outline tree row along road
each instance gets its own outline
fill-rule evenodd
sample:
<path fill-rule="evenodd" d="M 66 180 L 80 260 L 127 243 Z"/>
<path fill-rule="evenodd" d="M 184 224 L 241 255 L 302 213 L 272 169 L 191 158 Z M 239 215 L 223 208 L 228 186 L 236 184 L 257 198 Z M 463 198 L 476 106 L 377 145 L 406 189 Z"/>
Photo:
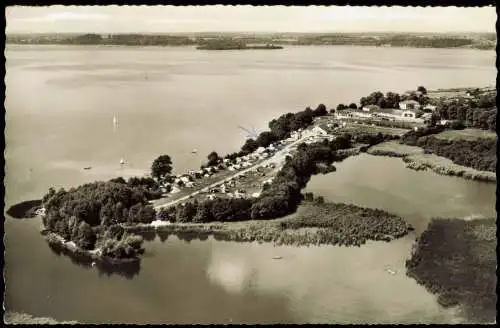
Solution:
<path fill-rule="evenodd" d="M 302 137 L 298 140 L 293 142 L 274 154 L 273 156 L 267 159 L 244 170 L 240 171 L 229 177 L 220 180 L 208 186 L 193 192 L 188 195 L 164 204 L 154 206 L 155 210 L 159 210 L 163 208 L 169 207 L 186 200 L 193 196 L 198 195 L 204 189 L 210 189 L 218 186 L 230 180 L 248 172 L 254 170 L 258 167 L 264 165 L 274 162 L 278 162 L 284 159 L 286 154 L 290 148 L 299 143 L 312 136 L 314 134 L 308 133 L 305 134 L 307 135 Z"/>

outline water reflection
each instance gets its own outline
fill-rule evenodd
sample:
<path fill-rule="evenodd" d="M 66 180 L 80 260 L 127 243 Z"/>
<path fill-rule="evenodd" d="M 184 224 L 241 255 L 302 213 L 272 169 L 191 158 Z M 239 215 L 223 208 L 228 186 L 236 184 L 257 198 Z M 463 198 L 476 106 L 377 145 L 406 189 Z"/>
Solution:
<path fill-rule="evenodd" d="M 10 207 L 6 212 L 6 214 L 13 218 L 20 219 L 30 219 L 28 216 L 30 211 L 34 208 L 41 206 L 42 202 L 41 200 L 27 200 L 29 201 L 24 201 L 20 203 L 18 203 Z"/>
<path fill-rule="evenodd" d="M 143 237 L 144 241 L 154 241 L 157 235 L 155 231 L 144 231 L 139 234 L 139 235 Z"/>
<path fill-rule="evenodd" d="M 236 294 L 252 289 L 256 292 L 284 294 L 290 302 L 291 307 L 305 323 L 408 323 L 458 323 L 463 321 L 457 314 L 456 309 L 445 310 L 436 303 L 436 298 L 405 275 L 404 260 L 411 247 L 411 239 L 407 238 L 393 243 L 372 242 L 360 248 L 345 248 L 328 246 L 320 247 L 277 247 L 267 244 L 241 244 L 221 242 L 211 242 L 211 260 L 207 270 L 207 275 L 212 282 L 221 286 L 228 292 Z M 384 267 L 396 268 L 398 274 L 389 276 Z M 283 257 L 281 261 L 272 259 L 277 254 Z"/>
<path fill-rule="evenodd" d="M 59 257 L 62 255 L 70 259 L 72 263 L 87 269 L 97 269 L 98 275 L 101 276 L 108 276 L 117 275 L 122 276 L 128 279 L 132 279 L 139 274 L 141 267 L 141 262 L 139 258 L 124 262 L 117 262 L 104 258 L 98 261 L 94 261 L 90 256 L 83 254 L 77 254 L 58 244 L 51 244 L 47 243 L 52 252 Z"/>
<path fill-rule="evenodd" d="M 171 234 L 170 232 L 160 231 L 156 231 L 156 234 L 161 242 L 162 243 L 164 243 L 168 239 Z"/>

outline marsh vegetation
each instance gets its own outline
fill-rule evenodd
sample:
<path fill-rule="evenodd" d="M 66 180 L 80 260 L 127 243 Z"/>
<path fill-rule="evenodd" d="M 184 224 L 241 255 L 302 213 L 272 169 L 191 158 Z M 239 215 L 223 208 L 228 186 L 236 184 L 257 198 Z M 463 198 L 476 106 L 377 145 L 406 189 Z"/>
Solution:
<path fill-rule="evenodd" d="M 434 293 L 439 295 L 438 302 L 444 306 L 461 305 L 469 316 L 480 322 L 490 322 L 496 319 L 496 304 L 497 300 L 496 289 L 497 278 L 496 273 L 497 262 L 496 247 L 497 242 L 496 233 L 496 222 L 495 218 L 473 220 L 469 221 L 456 219 L 434 219 L 418 239 L 411 258 L 406 262 L 407 274 Z"/>

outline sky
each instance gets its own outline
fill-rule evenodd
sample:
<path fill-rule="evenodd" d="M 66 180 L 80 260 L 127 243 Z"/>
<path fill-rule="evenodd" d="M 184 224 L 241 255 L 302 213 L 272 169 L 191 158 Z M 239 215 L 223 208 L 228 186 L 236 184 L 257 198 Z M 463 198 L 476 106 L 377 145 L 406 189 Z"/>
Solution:
<path fill-rule="evenodd" d="M 57 6 L 35 7 L 12 6 L 6 8 L 6 33 L 144 33 L 215 32 L 393 32 L 495 32 L 496 12 L 495 7 L 475 7 L 469 8 L 447 7 L 345 7 L 334 6 L 326 7 L 319 6 L 297 7 L 275 6 L 218 6 Z"/>

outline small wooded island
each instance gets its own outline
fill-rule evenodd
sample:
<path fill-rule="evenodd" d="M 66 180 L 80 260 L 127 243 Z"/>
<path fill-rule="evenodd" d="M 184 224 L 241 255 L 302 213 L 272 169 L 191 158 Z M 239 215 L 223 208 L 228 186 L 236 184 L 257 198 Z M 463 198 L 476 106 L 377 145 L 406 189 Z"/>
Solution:
<path fill-rule="evenodd" d="M 212 41 L 205 41 L 196 47 L 196 49 L 201 50 L 261 50 L 270 50 L 283 49 L 283 46 L 276 45 L 267 43 L 268 44 L 258 44 L 250 45 L 244 42 L 236 40 L 216 40 Z"/>

